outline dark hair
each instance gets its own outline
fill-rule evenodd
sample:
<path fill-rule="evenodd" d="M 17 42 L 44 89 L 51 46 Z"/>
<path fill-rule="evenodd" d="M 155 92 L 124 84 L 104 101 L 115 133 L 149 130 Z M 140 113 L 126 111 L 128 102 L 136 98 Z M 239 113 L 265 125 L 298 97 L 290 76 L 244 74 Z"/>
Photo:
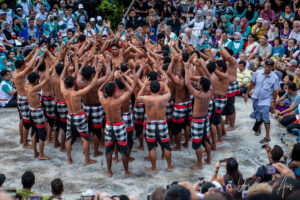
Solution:
<path fill-rule="evenodd" d="M 66 76 L 64 80 L 64 83 L 67 88 L 70 88 L 74 86 L 75 82 L 75 81 L 74 77 L 70 76 Z"/>
<path fill-rule="evenodd" d="M 86 40 L 86 36 L 84 34 L 81 34 L 80 36 L 79 34 L 78 41 L 84 42 Z"/>
<path fill-rule="evenodd" d="M 292 82 L 288 83 L 288 89 L 293 91 L 294 92 L 298 91 L 297 90 L 297 86 L 296 83 Z"/>
<path fill-rule="evenodd" d="M 274 145 L 274 146 L 270 153 L 271 153 L 272 160 L 276 162 L 280 160 L 284 153 L 281 147 L 277 145 Z"/>
<path fill-rule="evenodd" d="M 9 70 L 5 69 L 1 71 L 1 76 L 3 77 L 4 76 L 9 72 L 11 71 Z"/>
<path fill-rule="evenodd" d="M 292 75 L 287 75 L 289 79 L 289 81 L 293 82 L 294 78 Z"/>
<path fill-rule="evenodd" d="M 167 71 L 170 63 L 165 63 L 162 68 L 164 71 Z"/>
<path fill-rule="evenodd" d="M 216 66 L 215 62 L 211 61 L 206 65 L 206 66 L 209 72 L 209 73 L 213 73 L 215 71 L 216 67 Z"/>
<path fill-rule="evenodd" d="M 291 40 L 292 40 L 294 44 L 297 44 L 297 40 L 293 38 L 288 39 Z"/>
<path fill-rule="evenodd" d="M 278 96 L 281 97 L 286 93 L 285 90 L 281 89 L 282 90 L 278 91 Z"/>
<path fill-rule="evenodd" d="M 128 69 L 128 63 L 124 62 L 125 63 L 121 63 L 121 72 L 123 72 L 123 73 L 127 71 Z"/>
<path fill-rule="evenodd" d="M 135 68 L 135 72 L 137 73 L 140 68 L 140 66 L 138 64 Z M 143 70 L 142 68 L 142 72 L 139 78 L 142 78 L 143 76 Z"/>
<path fill-rule="evenodd" d="M 295 144 L 291 154 L 291 157 L 292 161 L 300 161 L 300 143 L 296 143 L 298 144 Z"/>
<path fill-rule="evenodd" d="M 112 48 L 113 47 L 117 47 L 119 49 L 120 48 L 118 44 L 114 43 L 112 43 L 110 47 Z"/>
<path fill-rule="evenodd" d="M 267 193 L 262 192 L 260 193 L 256 193 L 251 195 L 246 198 L 246 200 L 273 200 L 272 195 Z"/>
<path fill-rule="evenodd" d="M 227 71 L 227 66 L 225 61 L 223 60 L 217 60 L 216 63 L 217 67 L 221 67 L 224 73 L 225 72 Z"/>
<path fill-rule="evenodd" d="M 209 188 L 214 187 L 215 189 L 215 185 L 211 182 L 204 182 L 201 188 L 201 193 L 203 194 L 207 192 L 208 192 Z"/>
<path fill-rule="evenodd" d="M 171 57 L 167 56 L 164 56 L 163 58 L 163 62 L 164 64 L 172 62 L 171 61 Z"/>
<path fill-rule="evenodd" d="M 244 66 L 245 67 L 246 66 L 246 62 L 244 61 L 239 61 L 238 65 L 239 64 L 240 64 Z"/>
<path fill-rule="evenodd" d="M 42 62 L 38 68 L 39 69 L 37 70 L 42 72 L 46 70 L 46 66 L 44 61 L 42 61 Z"/>
<path fill-rule="evenodd" d="M 288 176 L 283 176 L 275 180 L 275 184 L 274 182 L 273 187 L 272 194 L 273 200 L 279 200 L 284 199 L 294 192 L 300 189 L 300 182 L 297 180 Z M 282 185 L 288 186 L 290 187 L 285 187 Z M 299 195 L 298 198 L 296 199 L 299 199 Z M 283 183 L 285 184 L 282 184 Z"/>
<path fill-rule="evenodd" d="M 167 45 L 163 45 L 162 48 L 162 50 L 170 52 L 170 47 Z"/>
<path fill-rule="evenodd" d="M 123 23 L 119 23 L 118 26 L 120 25 L 124 26 L 124 24 Z"/>
<path fill-rule="evenodd" d="M 170 53 L 168 49 L 168 51 L 164 50 L 162 50 L 157 53 L 159 54 L 163 54 L 163 56 L 169 56 L 169 52 Z"/>
<path fill-rule="evenodd" d="M 4 174 L 0 174 L 0 186 L 2 186 L 6 179 L 6 176 Z"/>
<path fill-rule="evenodd" d="M 93 67 L 89 66 L 86 66 L 82 68 L 81 74 L 85 80 L 87 80 L 91 79 L 92 75 L 95 74 L 95 71 Z"/>
<path fill-rule="evenodd" d="M 234 55 L 234 53 L 232 49 L 228 47 L 225 47 L 226 51 L 231 55 Z"/>
<path fill-rule="evenodd" d="M 157 80 L 153 80 L 152 82 L 151 80 L 150 87 L 150 91 L 155 94 L 159 92 L 160 88 L 160 84 Z"/>
<path fill-rule="evenodd" d="M 249 37 L 250 35 L 253 39 L 254 37 L 254 40 L 258 39 L 255 37 L 257 36 L 252 33 L 251 33 L 247 36 Z"/>
<path fill-rule="evenodd" d="M 258 58 L 259 61 L 262 62 L 262 57 L 258 55 L 254 58 Z"/>
<path fill-rule="evenodd" d="M 21 179 L 22 181 L 23 188 L 27 188 L 28 189 L 33 187 L 31 186 L 33 186 L 35 182 L 35 178 L 34 174 L 30 171 L 25 171 L 27 172 L 23 172 L 25 173 L 23 174 Z"/>
<path fill-rule="evenodd" d="M 17 69 L 21 68 L 24 64 L 24 60 L 23 59 L 21 60 L 17 60 L 15 61 L 15 65 L 16 69 Z"/>
<path fill-rule="evenodd" d="M 189 56 L 189 53 L 185 52 L 182 53 L 182 58 L 183 62 L 187 62 L 189 58 L 190 54 Z"/>
<path fill-rule="evenodd" d="M 280 45 L 282 44 L 282 41 L 280 37 L 279 36 L 275 38 L 274 41 L 277 40 L 278 40 Z"/>
<path fill-rule="evenodd" d="M 115 82 L 118 88 L 120 89 L 124 89 L 125 87 L 125 86 L 121 80 L 120 79 L 116 79 Z M 126 82 L 126 77 L 123 76 L 122 78 L 125 79 Z"/>
<path fill-rule="evenodd" d="M 198 50 L 193 50 L 195 51 L 192 51 L 190 55 L 194 55 L 192 54 L 196 53 L 198 59 L 199 57 L 200 59 L 200 54 Z"/>
<path fill-rule="evenodd" d="M 185 68 L 183 66 L 181 69 L 181 75 L 184 79 L 185 75 Z"/>
<path fill-rule="evenodd" d="M 201 77 L 199 83 L 202 87 L 205 92 L 209 91 L 211 83 L 211 82 L 208 78 L 204 77 Z"/>
<path fill-rule="evenodd" d="M 30 74 L 29 72 L 28 79 L 29 83 L 34 84 L 36 81 L 37 80 L 40 78 L 39 74 L 35 72 L 31 72 Z"/>
<path fill-rule="evenodd" d="M 62 180 L 58 178 L 56 179 L 55 179 L 51 182 L 51 186 L 52 192 L 54 195 L 59 195 L 63 193 L 64 186 Z"/>
<path fill-rule="evenodd" d="M 268 36 L 265 34 L 260 37 L 265 37 L 268 41 Z"/>
<path fill-rule="evenodd" d="M 164 40 L 165 38 L 165 34 L 163 33 L 159 33 L 157 36 L 157 40 L 159 40 L 163 38 Z"/>
<path fill-rule="evenodd" d="M 64 65 L 61 63 L 60 63 L 56 65 L 55 68 L 57 75 L 61 75 L 62 71 L 63 71 Z"/>
<path fill-rule="evenodd" d="M 116 87 L 115 83 L 109 82 L 111 83 L 107 83 L 105 87 L 105 93 L 107 97 L 112 97 L 116 88 Z"/>
<path fill-rule="evenodd" d="M 240 176 L 240 174 L 238 170 L 238 163 L 235 158 L 229 158 L 226 163 L 226 174 L 230 180 L 232 180 L 235 185 L 238 185 L 239 180 Z"/>
<path fill-rule="evenodd" d="M 153 71 L 150 71 L 147 75 L 147 76 L 151 82 L 152 81 L 157 80 L 157 76 L 158 76 L 157 72 Z"/>
<path fill-rule="evenodd" d="M 185 22 L 187 21 L 187 18 L 184 16 L 182 16 L 181 19 L 182 20 Z"/>
<path fill-rule="evenodd" d="M 172 186 L 166 191 L 165 196 L 165 200 L 191 200 L 191 194 L 189 190 L 184 187 L 180 185 L 174 185 Z"/>
<path fill-rule="evenodd" d="M 35 21 L 33 20 L 35 19 L 31 18 L 27 21 L 29 22 L 30 21 Z"/>
<path fill-rule="evenodd" d="M 291 29 L 293 25 L 291 21 L 289 19 L 285 19 L 285 22 L 283 23 L 287 22 L 288 24 L 290 29 Z"/>
<path fill-rule="evenodd" d="M 25 50 L 24 49 L 23 56 L 26 57 L 27 57 L 27 54 L 28 56 L 31 52 L 32 50 L 33 49 L 29 48 Z"/>

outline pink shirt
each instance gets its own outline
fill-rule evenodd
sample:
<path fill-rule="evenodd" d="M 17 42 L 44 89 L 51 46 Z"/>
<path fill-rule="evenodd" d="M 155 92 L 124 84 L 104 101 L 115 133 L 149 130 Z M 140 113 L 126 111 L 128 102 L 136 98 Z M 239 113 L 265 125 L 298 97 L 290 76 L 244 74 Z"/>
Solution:
<path fill-rule="evenodd" d="M 265 10 L 262 10 L 260 13 L 260 17 L 264 19 L 265 20 L 270 20 L 268 21 L 272 22 L 276 20 L 276 15 L 274 11 L 275 10 L 269 10 L 268 14 Z"/>

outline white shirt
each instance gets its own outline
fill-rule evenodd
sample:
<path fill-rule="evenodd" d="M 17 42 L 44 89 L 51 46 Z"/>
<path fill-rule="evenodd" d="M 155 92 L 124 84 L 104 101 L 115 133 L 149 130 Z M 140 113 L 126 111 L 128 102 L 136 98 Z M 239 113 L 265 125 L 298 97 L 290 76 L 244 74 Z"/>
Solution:
<path fill-rule="evenodd" d="M 300 30 L 297 34 L 295 30 L 294 30 L 290 33 L 289 38 L 290 39 L 296 39 L 298 43 L 299 41 L 300 43 Z"/>

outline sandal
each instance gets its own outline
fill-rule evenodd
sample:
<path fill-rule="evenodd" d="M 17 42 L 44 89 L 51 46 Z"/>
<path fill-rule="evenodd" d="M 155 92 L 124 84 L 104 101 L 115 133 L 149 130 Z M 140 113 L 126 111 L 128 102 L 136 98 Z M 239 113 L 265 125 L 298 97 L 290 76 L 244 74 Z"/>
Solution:
<path fill-rule="evenodd" d="M 261 132 L 261 130 L 257 130 L 259 131 L 255 132 L 255 136 L 260 136 Z"/>
<path fill-rule="evenodd" d="M 271 141 L 271 140 L 266 137 L 265 137 L 259 142 L 262 143 L 267 143 Z"/>

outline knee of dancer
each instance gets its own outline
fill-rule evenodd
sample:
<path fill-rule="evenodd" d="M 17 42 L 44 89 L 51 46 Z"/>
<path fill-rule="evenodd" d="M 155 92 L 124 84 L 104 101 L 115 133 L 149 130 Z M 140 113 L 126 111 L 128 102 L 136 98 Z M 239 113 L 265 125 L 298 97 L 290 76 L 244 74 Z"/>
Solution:
<path fill-rule="evenodd" d="M 163 142 L 161 143 L 163 148 L 168 149 L 166 150 L 171 151 L 170 142 L 169 141 L 167 142 Z"/>

